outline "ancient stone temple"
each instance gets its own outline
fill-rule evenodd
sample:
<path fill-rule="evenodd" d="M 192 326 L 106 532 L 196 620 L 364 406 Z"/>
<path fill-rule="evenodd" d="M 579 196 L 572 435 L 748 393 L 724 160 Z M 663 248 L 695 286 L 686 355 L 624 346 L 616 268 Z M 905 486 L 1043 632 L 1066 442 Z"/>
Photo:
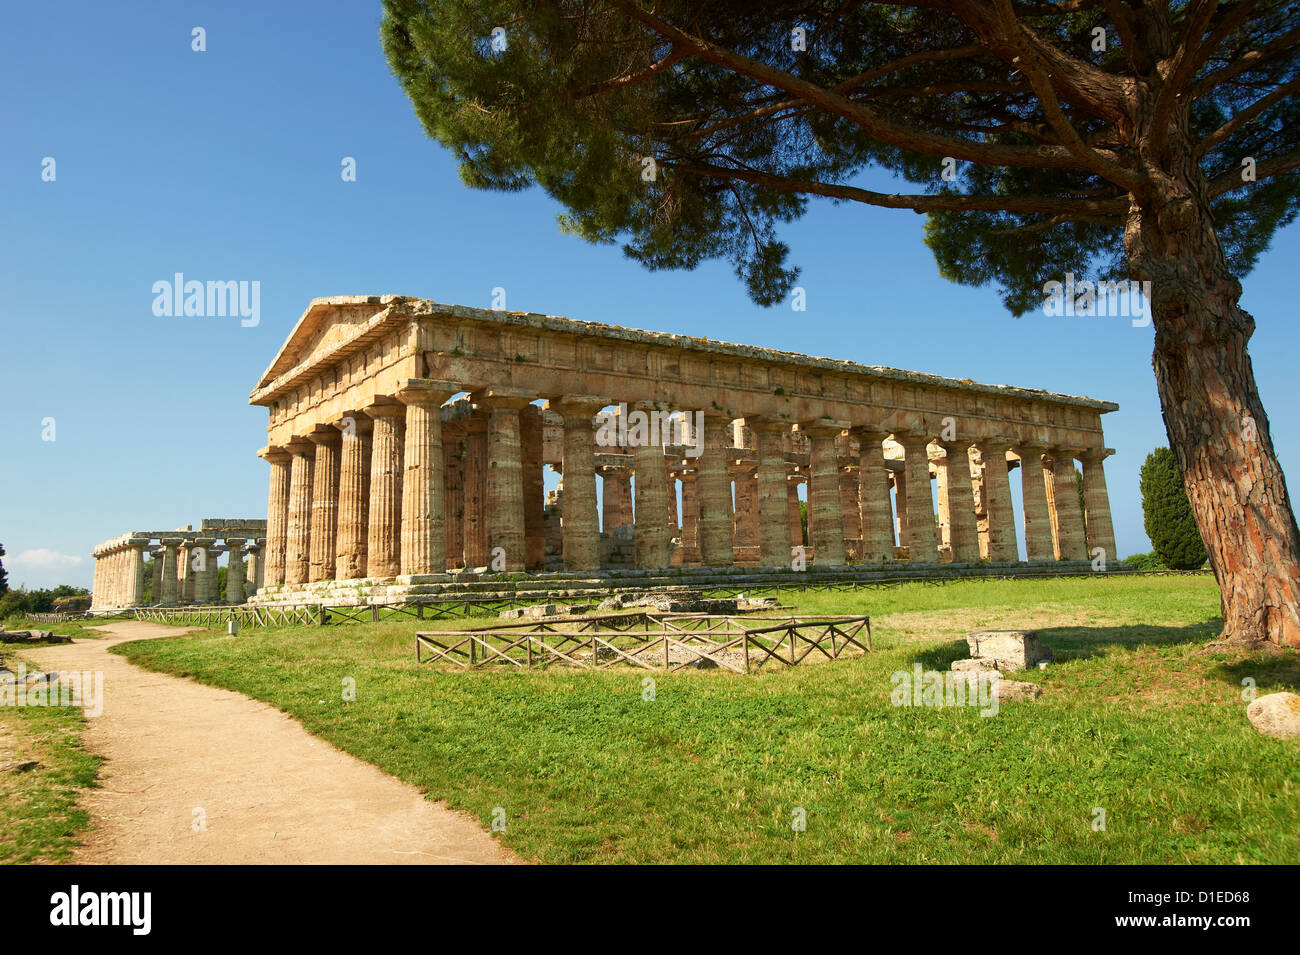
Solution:
<path fill-rule="evenodd" d="M 144 606 L 162 606 L 208 604 L 241 604 L 264 584 L 263 550 L 266 542 L 266 520 L 257 519 L 204 519 L 196 532 L 190 524 L 175 530 L 130 532 L 100 544 L 91 553 L 95 559 L 91 611 L 112 610 Z M 227 572 L 224 592 L 218 592 L 218 564 L 221 554 L 227 554 Z M 151 571 L 145 557 L 153 558 Z"/>
<path fill-rule="evenodd" d="M 844 573 L 1020 565 L 1019 536 L 1029 563 L 1113 560 L 1115 547 L 1106 489 L 1101 414 L 1118 409 L 1115 403 L 548 316 L 453 306 L 398 295 L 314 299 L 253 391 L 250 402 L 269 409 L 268 444 L 259 454 L 271 467 L 264 579 L 257 601 L 374 599 L 452 580 L 458 567 L 517 573 L 593 574 L 620 569 L 634 575 L 672 567 L 728 572 L 730 568 L 842 569 Z M 1018 532 L 1009 482 L 1019 470 L 1024 515 Z M 558 489 L 544 490 L 546 467 L 560 475 Z M 1083 508 L 1075 485 L 1075 461 L 1083 467 Z M 799 505 L 808 502 L 806 538 Z"/>

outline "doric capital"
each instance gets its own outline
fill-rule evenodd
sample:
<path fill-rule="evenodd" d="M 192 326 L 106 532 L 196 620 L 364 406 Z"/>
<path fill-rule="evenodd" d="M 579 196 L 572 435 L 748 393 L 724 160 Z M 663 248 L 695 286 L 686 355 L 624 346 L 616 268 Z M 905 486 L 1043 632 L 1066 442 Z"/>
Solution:
<path fill-rule="evenodd" d="M 408 379 L 399 386 L 396 392 L 397 399 L 406 404 L 430 404 L 440 406 L 456 393 L 465 390 L 460 383 L 443 380 L 414 378 Z"/>
<path fill-rule="evenodd" d="M 278 464 L 287 463 L 290 459 L 290 453 L 288 448 L 283 446 L 268 446 L 258 451 L 256 455 L 269 463 Z"/>
<path fill-rule="evenodd" d="M 797 433 L 820 438 L 827 437 L 834 438 L 850 428 L 850 423 L 846 421 L 841 421 L 823 417 L 806 421 L 800 421 L 795 426 Z"/>
<path fill-rule="evenodd" d="M 490 411 L 509 410 L 507 411 L 520 411 L 539 397 L 535 391 L 506 387 L 490 387 L 471 393 L 471 402 Z"/>
<path fill-rule="evenodd" d="M 590 422 L 594 415 L 605 407 L 613 403 L 608 397 L 588 395 L 565 395 L 557 398 L 547 399 L 547 409 L 556 412 L 565 418 L 567 425 L 576 420 L 585 418 Z"/>
<path fill-rule="evenodd" d="M 928 431 L 920 429 L 900 429 L 893 432 L 892 438 L 906 449 L 911 448 L 926 447 L 932 441 L 932 436 Z"/>
<path fill-rule="evenodd" d="M 367 435 L 373 431 L 373 420 L 362 411 L 351 411 L 346 412 L 333 422 L 333 427 L 338 429 L 344 440 Z"/>
<path fill-rule="evenodd" d="M 401 401 L 388 397 L 376 397 L 374 401 L 363 409 L 365 415 L 373 420 L 379 418 L 401 418 L 405 416 L 406 405 Z"/>
<path fill-rule="evenodd" d="M 747 415 L 744 419 L 746 427 L 757 433 L 770 434 L 789 432 L 793 423 L 787 419 L 769 415 Z"/>
<path fill-rule="evenodd" d="M 1099 447 L 1093 447 L 1085 449 L 1076 455 L 1081 461 L 1090 464 L 1094 464 L 1101 463 L 1107 457 L 1114 454 L 1115 450 L 1111 448 Z"/>
<path fill-rule="evenodd" d="M 338 429 L 330 425 L 321 425 L 305 436 L 306 440 L 314 445 L 337 446 L 342 437 Z"/>

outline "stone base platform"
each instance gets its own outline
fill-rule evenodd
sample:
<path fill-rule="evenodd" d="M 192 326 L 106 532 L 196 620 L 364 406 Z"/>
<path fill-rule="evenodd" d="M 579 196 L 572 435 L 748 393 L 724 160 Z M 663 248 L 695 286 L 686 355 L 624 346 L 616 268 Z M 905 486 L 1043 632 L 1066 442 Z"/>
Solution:
<path fill-rule="evenodd" d="M 470 597 L 557 600 L 589 598 L 598 593 L 669 588 L 760 588 L 778 586 L 815 586 L 907 580 L 949 580 L 995 576 L 1087 575 L 1094 573 L 1090 561 L 1054 561 L 1033 563 L 978 563 L 911 566 L 905 563 L 818 568 L 798 572 L 785 568 L 738 567 L 718 568 L 671 568 L 656 570 L 607 570 L 599 572 L 491 573 L 460 571 L 443 574 L 321 581 L 302 585 L 263 588 L 246 602 L 254 606 L 316 605 L 335 606 L 363 606 Z"/>

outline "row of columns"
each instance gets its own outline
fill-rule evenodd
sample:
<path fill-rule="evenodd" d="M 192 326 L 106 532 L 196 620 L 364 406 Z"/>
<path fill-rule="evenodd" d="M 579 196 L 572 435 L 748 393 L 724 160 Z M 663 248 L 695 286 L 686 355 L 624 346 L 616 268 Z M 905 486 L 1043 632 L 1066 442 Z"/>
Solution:
<path fill-rule="evenodd" d="M 130 607 L 144 605 L 147 573 L 146 555 L 154 560 L 151 579 L 151 604 L 167 605 L 213 603 L 239 604 L 264 584 L 265 567 L 262 557 L 265 539 L 223 536 L 220 544 L 216 536 L 171 536 L 163 535 L 156 546 L 150 538 L 138 537 L 96 556 L 93 584 L 93 605 L 97 607 Z M 225 593 L 218 593 L 218 560 L 221 553 L 228 554 Z"/>
<path fill-rule="evenodd" d="M 445 444 L 441 406 L 463 387 L 453 382 L 414 380 L 394 394 L 261 454 L 271 466 L 265 575 L 267 585 L 296 586 L 329 579 L 386 578 L 443 573 L 449 566 L 487 566 L 507 571 L 544 570 L 546 530 L 543 506 L 541 416 L 531 393 L 492 387 L 472 394 L 479 416 L 449 425 Z M 902 470 L 895 473 L 899 539 L 917 565 L 937 562 L 939 541 L 930 486 L 930 444 L 943 447 L 939 485 L 953 561 L 966 563 L 982 557 L 970 462 L 977 460 L 990 561 L 1017 560 L 1006 451 L 1014 448 L 1020 457 L 1028 560 L 1084 560 L 1095 545 L 1113 557 L 1114 543 L 1100 453 L 1040 447 L 997 437 L 939 441 L 927 432 L 850 428 L 847 422 L 819 419 L 794 425 L 809 440 L 809 537 L 816 565 L 843 565 L 848 558 L 845 537 L 860 538 L 857 557 L 868 564 L 894 560 L 894 528 L 883 442 L 890 437 L 904 448 Z M 713 410 L 701 415 L 702 452 L 683 473 L 680 547 L 708 567 L 733 565 L 738 547 L 757 545 L 762 566 L 787 566 L 800 523 L 798 495 L 785 454 L 791 423 L 775 418 L 744 418 L 757 450 L 757 467 L 733 472 L 733 415 Z M 636 566 L 648 569 L 669 566 L 678 523 L 674 479 L 662 445 L 641 443 L 631 447 L 631 468 L 604 469 L 606 529 L 631 524 Z M 597 570 L 601 557 L 594 416 L 611 402 L 602 396 L 566 396 L 547 403 L 562 423 L 562 556 L 565 570 Z M 840 469 L 836 441 L 847 430 L 856 436 L 860 448 L 856 483 Z M 1087 522 L 1079 508 L 1074 483 L 1074 458 L 1083 460 Z"/>

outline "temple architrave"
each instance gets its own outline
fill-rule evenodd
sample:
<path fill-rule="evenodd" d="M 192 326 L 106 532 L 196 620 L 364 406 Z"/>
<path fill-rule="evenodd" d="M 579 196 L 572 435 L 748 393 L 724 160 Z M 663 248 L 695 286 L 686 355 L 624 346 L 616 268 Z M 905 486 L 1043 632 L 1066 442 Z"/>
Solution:
<path fill-rule="evenodd" d="M 258 453 L 271 467 L 263 583 L 256 602 L 387 600 L 458 579 L 457 569 L 590 575 L 625 568 L 632 574 L 667 568 L 845 568 L 845 572 L 898 568 L 1021 567 L 1016 540 L 1023 538 L 1027 565 L 1116 559 L 1103 464 L 1107 455 L 1100 416 L 1119 407 L 1111 402 L 548 316 L 450 305 L 386 294 L 314 299 L 249 397 L 269 411 L 268 444 Z M 1013 470 L 1020 473 L 1024 518 L 1018 531 L 1009 487 Z M 560 474 L 558 490 L 544 491 L 544 467 Z M 807 539 L 800 514 L 800 484 L 808 503 Z M 1083 508 L 1076 489 L 1075 461 L 1083 467 Z"/>
<path fill-rule="evenodd" d="M 134 531 L 101 543 L 91 553 L 95 559 L 91 611 L 103 611 L 145 606 L 163 606 L 209 604 L 242 604 L 264 584 L 263 550 L 266 542 L 267 522 L 261 519 L 203 519 L 197 531 L 190 525 L 167 531 Z M 218 561 L 222 553 L 228 554 L 225 593 L 218 593 Z M 146 557 L 153 558 L 152 575 L 146 592 Z"/>

